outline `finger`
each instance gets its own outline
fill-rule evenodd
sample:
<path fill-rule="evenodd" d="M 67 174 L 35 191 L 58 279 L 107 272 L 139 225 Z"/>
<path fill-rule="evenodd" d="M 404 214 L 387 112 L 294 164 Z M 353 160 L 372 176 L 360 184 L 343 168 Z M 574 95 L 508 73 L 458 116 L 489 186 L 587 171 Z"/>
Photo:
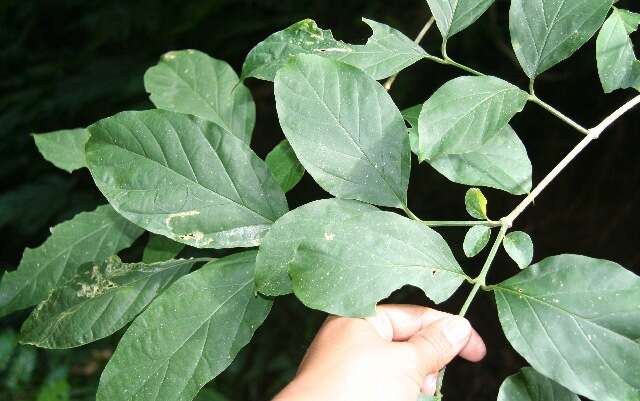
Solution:
<path fill-rule="evenodd" d="M 432 323 L 450 315 L 427 307 L 412 305 L 379 305 L 376 309 L 376 314 L 365 319 L 373 325 L 380 337 L 388 341 L 405 341 L 418 332 Z"/>
<path fill-rule="evenodd" d="M 471 362 L 478 362 L 483 359 L 486 355 L 487 351 L 486 346 L 484 342 L 478 333 L 473 329 L 468 342 L 462 350 L 459 355 L 461 357 Z"/>
<path fill-rule="evenodd" d="M 421 392 L 426 395 L 431 395 L 431 396 L 435 395 L 436 390 L 437 388 L 438 374 L 436 373 L 434 374 L 429 374 L 425 379 L 422 386 L 421 387 Z"/>
<path fill-rule="evenodd" d="M 415 359 L 415 364 L 419 374 L 423 377 L 431 373 L 435 373 L 445 366 L 466 347 L 472 335 L 473 330 L 470 324 L 465 318 L 457 316 L 449 316 L 435 322 L 418 332 L 410 338 L 406 344 L 410 346 Z"/>

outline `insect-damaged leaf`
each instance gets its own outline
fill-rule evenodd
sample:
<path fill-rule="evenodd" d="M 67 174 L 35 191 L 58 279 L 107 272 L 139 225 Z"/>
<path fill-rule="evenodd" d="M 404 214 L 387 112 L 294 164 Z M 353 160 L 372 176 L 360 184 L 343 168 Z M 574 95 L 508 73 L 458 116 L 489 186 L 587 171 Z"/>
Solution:
<path fill-rule="evenodd" d="M 66 171 L 71 172 L 86 166 L 84 149 L 86 143 L 89 138 L 89 134 L 86 129 L 80 128 L 78 129 L 63 130 L 39 134 L 33 134 L 34 141 L 39 151 L 45 159 L 49 161 L 57 167 Z"/>
<path fill-rule="evenodd" d="M 577 395 L 568 390 L 557 383 L 542 375 L 531 368 L 523 368 L 517 373 L 507 378 L 501 385 L 498 396 L 497 401 L 580 401 Z"/>
<path fill-rule="evenodd" d="M 298 160 L 293 150 L 287 140 L 283 140 L 275 147 L 270 151 L 265 160 L 266 164 L 276 180 L 280 185 L 283 191 L 287 192 L 297 185 L 304 175 L 305 170 Z"/>
<path fill-rule="evenodd" d="M 476 77 L 465 76 L 454 79 L 444 84 L 425 103 L 419 116 L 419 139 L 418 152 L 419 160 L 433 161 L 444 156 L 464 154 L 476 151 L 485 145 L 505 128 L 512 117 L 523 109 L 528 99 L 527 93 L 507 82 L 497 78 L 488 76 Z"/>
<path fill-rule="evenodd" d="M 609 93 L 617 89 L 634 88 L 640 91 L 640 61 L 637 60 L 631 40 L 629 35 L 637 30 L 640 20 L 640 14 L 614 8 L 613 12 L 605 22 L 601 29 L 596 42 L 596 55 L 600 80 L 605 92 Z"/>
<path fill-rule="evenodd" d="M 250 143 L 255 121 L 255 106 L 250 92 L 239 80 L 237 75 L 227 63 L 213 58 L 201 52 L 192 50 L 166 52 L 157 65 L 148 69 L 144 77 L 145 88 L 155 106 L 161 109 L 194 115 L 214 122 L 246 143 Z"/>
<path fill-rule="evenodd" d="M 512 45 L 521 66 L 529 78 L 533 78 L 562 61 L 568 58 L 591 38 L 603 23 L 612 4 L 612 0 L 511 0 L 509 23 Z"/>
<path fill-rule="evenodd" d="M 83 266 L 82 271 L 63 286 L 55 290 L 41 303 L 24 323 L 20 333 L 20 342 L 47 348 L 68 348 L 83 345 L 111 335 L 130 321 L 148 305 L 153 299 L 178 278 L 188 273 L 193 264 L 199 261 L 195 259 L 185 260 L 173 260 L 151 264 L 137 263 L 122 263 L 116 255 L 102 262 Z"/>
<path fill-rule="evenodd" d="M 367 19 L 362 20 L 371 27 L 373 34 L 364 45 L 351 45 L 334 39 L 331 31 L 319 28 L 313 20 L 306 19 L 292 25 L 284 30 L 275 33 L 254 47 L 248 55 L 243 65 L 242 78 L 254 77 L 265 80 L 273 81 L 278 70 L 286 64 L 290 57 L 301 54 L 314 54 L 336 59 L 360 68 L 375 79 L 381 79 L 391 76 L 426 56 L 426 52 L 419 46 L 400 32 L 386 25 Z"/>
<path fill-rule="evenodd" d="M 121 217 L 109 205 L 99 207 L 91 212 L 80 213 L 73 218 L 52 228 L 50 237 L 40 246 L 34 249 L 26 249 L 18 268 L 14 271 L 5 273 L 0 284 L 0 316 L 35 305 L 45 299 L 49 292 L 75 275 L 80 265 L 96 260 L 102 260 L 130 246 L 136 238 L 142 234 L 143 230 Z"/>
<path fill-rule="evenodd" d="M 467 257 L 471 257 L 475 256 L 479 253 L 485 248 L 489 241 L 491 236 L 491 228 L 484 226 L 472 226 L 467 232 L 464 239 L 463 246 L 463 251 Z"/>
<path fill-rule="evenodd" d="M 247 251 L 209 263 L 200 269 L 178 280 L 155 300 L 132 324 L 122 338 L 113 356 L 102 374 L 96 401 L 128 400 L 145 401 L 185 401 L 193 399 L 203 386 L 229 366 L 237 354 L 250 340 L 253 334 L 268 315 L 272 302 L 256 294 L 254 279 L 256 251 Z"/>
<path fill-rule="evenodd" d="M 318 56 L 300 55 L 280 70 L 275 81 L 275 94 L 279 120 L 284 133 L 303 166 L 321 187 L 337 197 L 357 200 L 382 206 L 401 207 L 406 204 L 406 197 L 410 168 L 410 152 L 406 128 L 401 114 L 388 94 L 380 84 L 355 67 Z"/>
<path fill-rule="evenodd" d="M 305 237 L 300 243 L 289 268 L 295 295 L 308 307 L 343 316 L 367 316 L 374 313 L 376 303 L 404 285 L 412 285 L 422 289 L 429 298 L 438 304 L 449 298 L 466 278 L 443 238 L 433 230 L 420 223 L 391 212 L 375 211 L 339 221 L 317 222 L 324 228 Z"/>
<path fill-rule="evenodd" d="M 324 233 L 324 225 L 331 223 L 337 223 L 367 212 L 376 211 L 376 207 L 356 201 L 336 199 L 323 199 L 306 204 L 288 213 L 276 221 L 261 243 L 256 262 L 256 282 L 258 290 L 265 295 L 276 296 L 292 293 L 292 288 L 288 270 L 299 244 L 304 238 L 317 236 Z"/>
<path fill-rule="evenodd" d="M 521 231 L 515 231 L 506 235 L 503 241 L 503 245 L 505 250 L 521 269 L 526 268 L 532 262 L 533 256 L 533 243 L 530 236 L 526 233 Z"/>
<path fill-rule="evenodd" d="M 271 223 L 287 211 L 286 196 L 265 165 L 245 143 L 213 123 L 192 116 L 161 110 L 124 112 L 98 122 L 89 127 L 91 137 L 86 148 L 88 166 L 98 187 L 118 212 L 130 220 L 150 231 L 189 245 L 202 248 L 248 247 L 257 245 Z"/>
<path fill-rule="evenodd" d="M 640 278 L 616 263 L 577 255 L 561 255 L 545 259 L 494 287 L 499 316 L 505 334 L 512 345 L 536 370 L 571 390 L 590 399 L 605 401 L 635 400 L 640 398 L 640 333 Z"/>
<path fill-rule="evenodd" d="M 463 30 L 473 23 L 493 4 L 494 0 L 426 0 L 436 20 L 436 23 L 444 39 L 446 39 Z"/>

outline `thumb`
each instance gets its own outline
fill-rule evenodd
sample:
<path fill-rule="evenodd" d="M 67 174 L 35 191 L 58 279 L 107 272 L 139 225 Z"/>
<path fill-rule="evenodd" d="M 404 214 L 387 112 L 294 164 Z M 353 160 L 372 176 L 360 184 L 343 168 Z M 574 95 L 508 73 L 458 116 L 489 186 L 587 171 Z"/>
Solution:
<path fill-rule="evenodd" d="M 406 344 L 411 347 L 416 359 L 418 371 L 421 377 L 437 372 L 441 369 L 459 354 L 469 341 L 472 334 L 472 328 L 469 322 L 465 318 L 458 316 L 451 316 L 439 320 L 429 325 L 418 332 L 411 337 Z"/>

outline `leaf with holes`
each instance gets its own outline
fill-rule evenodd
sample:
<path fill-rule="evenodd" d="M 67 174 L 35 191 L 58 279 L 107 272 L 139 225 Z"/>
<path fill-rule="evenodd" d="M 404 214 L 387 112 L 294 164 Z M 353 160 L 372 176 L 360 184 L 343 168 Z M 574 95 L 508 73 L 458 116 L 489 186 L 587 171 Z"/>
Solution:
<path fill-rule="evenodd" d="M 466 28 L 473 23 L 493 4 L 494 0 L 426 0 L 436 21 L 436 23 L 444 39 L 449 38 Z"/>
<path fill-rule="evenodd" d="M 507 338 L 514 348 L 538 371 L 576 393 L 591 399 L 606 401 L 636 400 L 640 398 L 640 333 L 640 278 L 616 263 L 577 255 L 561 255 L 545 259 L 494 287 L 500 321 Z"/>
<path fill-rule="evenodd" d="M 380 84 L 355 67 L 318 56 L 300 55 L 279 71 L 275 81 L 276 104 L 281 127 L 303 166 L 321 187 L 337 197 L 357 200 L 378 205 L 401 208 L 405 206 L 410 169 L 410 152 L 406 128 L 401 114 L 388 94 Z"/>
<path fill-rule="evenodd" d="M 203 248 L 255 247 L 274 221 L 287 211 L 286 196 L 265 165 L 246 144 L 214 123 L 191 116 L 162 110 L 126 112 L 101 120 L 89 127 L 91 137 L 86 148 L 87 163 L 97 186 L 120 214 L 149 231 L 192 246 Z"/>

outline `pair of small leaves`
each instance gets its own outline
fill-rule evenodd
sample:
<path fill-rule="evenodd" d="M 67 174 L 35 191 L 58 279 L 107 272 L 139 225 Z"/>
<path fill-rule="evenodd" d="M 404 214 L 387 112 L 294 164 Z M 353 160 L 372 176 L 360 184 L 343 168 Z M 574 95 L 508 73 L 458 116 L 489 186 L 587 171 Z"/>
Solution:
<path fill-rule="evenodd" d="M 436 21 L 436 23 L 442 35 L 445 40 L 468 27 L 480 17 L 494 2 L 494 0 L 427 0 L 430 9 Z"/>
<path fill-rule="evenodd" d="M 265 163 L 257 157 L 247 144 L 214 123 L 195 117 L 163 110 L 151 110 L 137 112 L 124 112 L 102 120 L 89 127 L 91 137 L 86 146 L 86 157 L 89 168 L 97 186 L 118 212 L 128 219 L 151 232 L 163 235 L 173 240 L 197 247 L 218 248 L 256 246 L 271 224 L 288 210 L 284 193 L 269 171 Z"/>
<path fill-rule="evenodd" d="M 600 27 L 604 21 L 612 5 L 612 0 L 512 0 L 509 15 L 509 23 L 512 44 L 518 60 L 523 69 L 529 78 L 533 79 L 543 72 L 569 57 L 590 39 Z"/>
<path fill-rule="evenodd" d="M 636 400 L 640 397 L 640 332 L 640 277 L 612 262 L 575 255 L 562 255 L 547 258 L 494 287 L 499 316 L 504 331 L 512 346 L 538 371 L 576 393 L 592 399 L 607 401 Z"/>
<path fill-rule="evenodd" d="M 23 324 L 20 335 L 20 342 L 47 348 L 68 348 L 83 345 L 111 335 L 128 323 L 139 313 L 159 294 L 180 277 L 188 273 L 191 268 L 198 260 L 173 260 L 149 264 L 141 263 L 122 263 L 118 257 L 114 256 L 102 262 L 84 265 L 79 269 L 79 273 L 66 284 L 53 291 L 35 310 Z"/>
<path fill-rule="evenodd" d="M 596 42 L 596 52 L 599 76 L 605 93 L 609 93 L 617 89 L 634 88 L 640 91 L 640 62 L 636 57 L 629 35 L 637 30 L 640 23 L 640 14 L 620 9 L 614 8 L 613 12 L 605 22 L 601 29 Z"/>
<path fill-rule="evenodd" d="M 330 30 L 320 29 L 315 22 L 309 19 L 305 19 L 283 30 L 273 34 L 253 48 L 248 54 L 243 66 L 242 79 L 253 77 L 270 81 L 274 81 L 277 71 L 287 64 L 291 57 L 302 54 L 320 55 L 352 65 L 364 71 L 375 79 L 382 79 L 391 76 L 426 56 L 426 52 L 419 46 L 400 32 L 386 25 L 367 19 L 362 20 L 371 27 L 373 34 L 364 45 L 351 45 L 334 39 Z"/>
<path fill-rule="evenodd" d="M 266 294 L 280 295 L 293 290 L 298 298 L 309 307 L 344 316 L 365 316 L 373 313 L 377 302 L 386 297 L 393 291 L 408 284 L 421 288 L 427 296 L 437 303 L 444 301 L 455 291 L 466 278 L 446 243 L 439 234 L 422 224 L 390 212 L 377 211 L 371 206 L 352 201 L 332 199 L 310 203 L 291 212 L 276 223 L 261 245 L 257 262 L 257 274 L 258 290 Z"/>
<path fill-rule="evenodd" d="M 202 386 L 226 369 L 238 353 L 250 340 L 253 334 L 269 313 L 273 302 L 256 294 L 254 282 L 256 251 L 246 251 L 207 264 L 198 270 L 179 279 L 156 299 L 128 328 L 102 375 L 97 396 L 97 401 L 142 399 L 149 401 L 182 401 L 194 398 Z"/>
<path fill-rule="evenodd" d="M 523 368 L 517 373 L 507 378 L 503 383 L 500 388 L 497 401 L 580 401 L 578 396 L 552 380 L 542 375 L 531 368 Z"/>
<path fill-rule="evenodd" d="M 130 246 L 142 233 L 141 229 L 123 218 L 110 207 L 105 205 L 91 212 L 80 213 L 69 221 L 61 223 L 51 229 L 51 236 L 38 248 L 25 250 L 21 262 L 15 271 L 5 273 L 0 284 L 0 317 L 14 311 L 32 306 L 44 300 L 51 290 L 64 283 L 75 275 L 80 265 L 97 260 L 102 260 Z"/>

